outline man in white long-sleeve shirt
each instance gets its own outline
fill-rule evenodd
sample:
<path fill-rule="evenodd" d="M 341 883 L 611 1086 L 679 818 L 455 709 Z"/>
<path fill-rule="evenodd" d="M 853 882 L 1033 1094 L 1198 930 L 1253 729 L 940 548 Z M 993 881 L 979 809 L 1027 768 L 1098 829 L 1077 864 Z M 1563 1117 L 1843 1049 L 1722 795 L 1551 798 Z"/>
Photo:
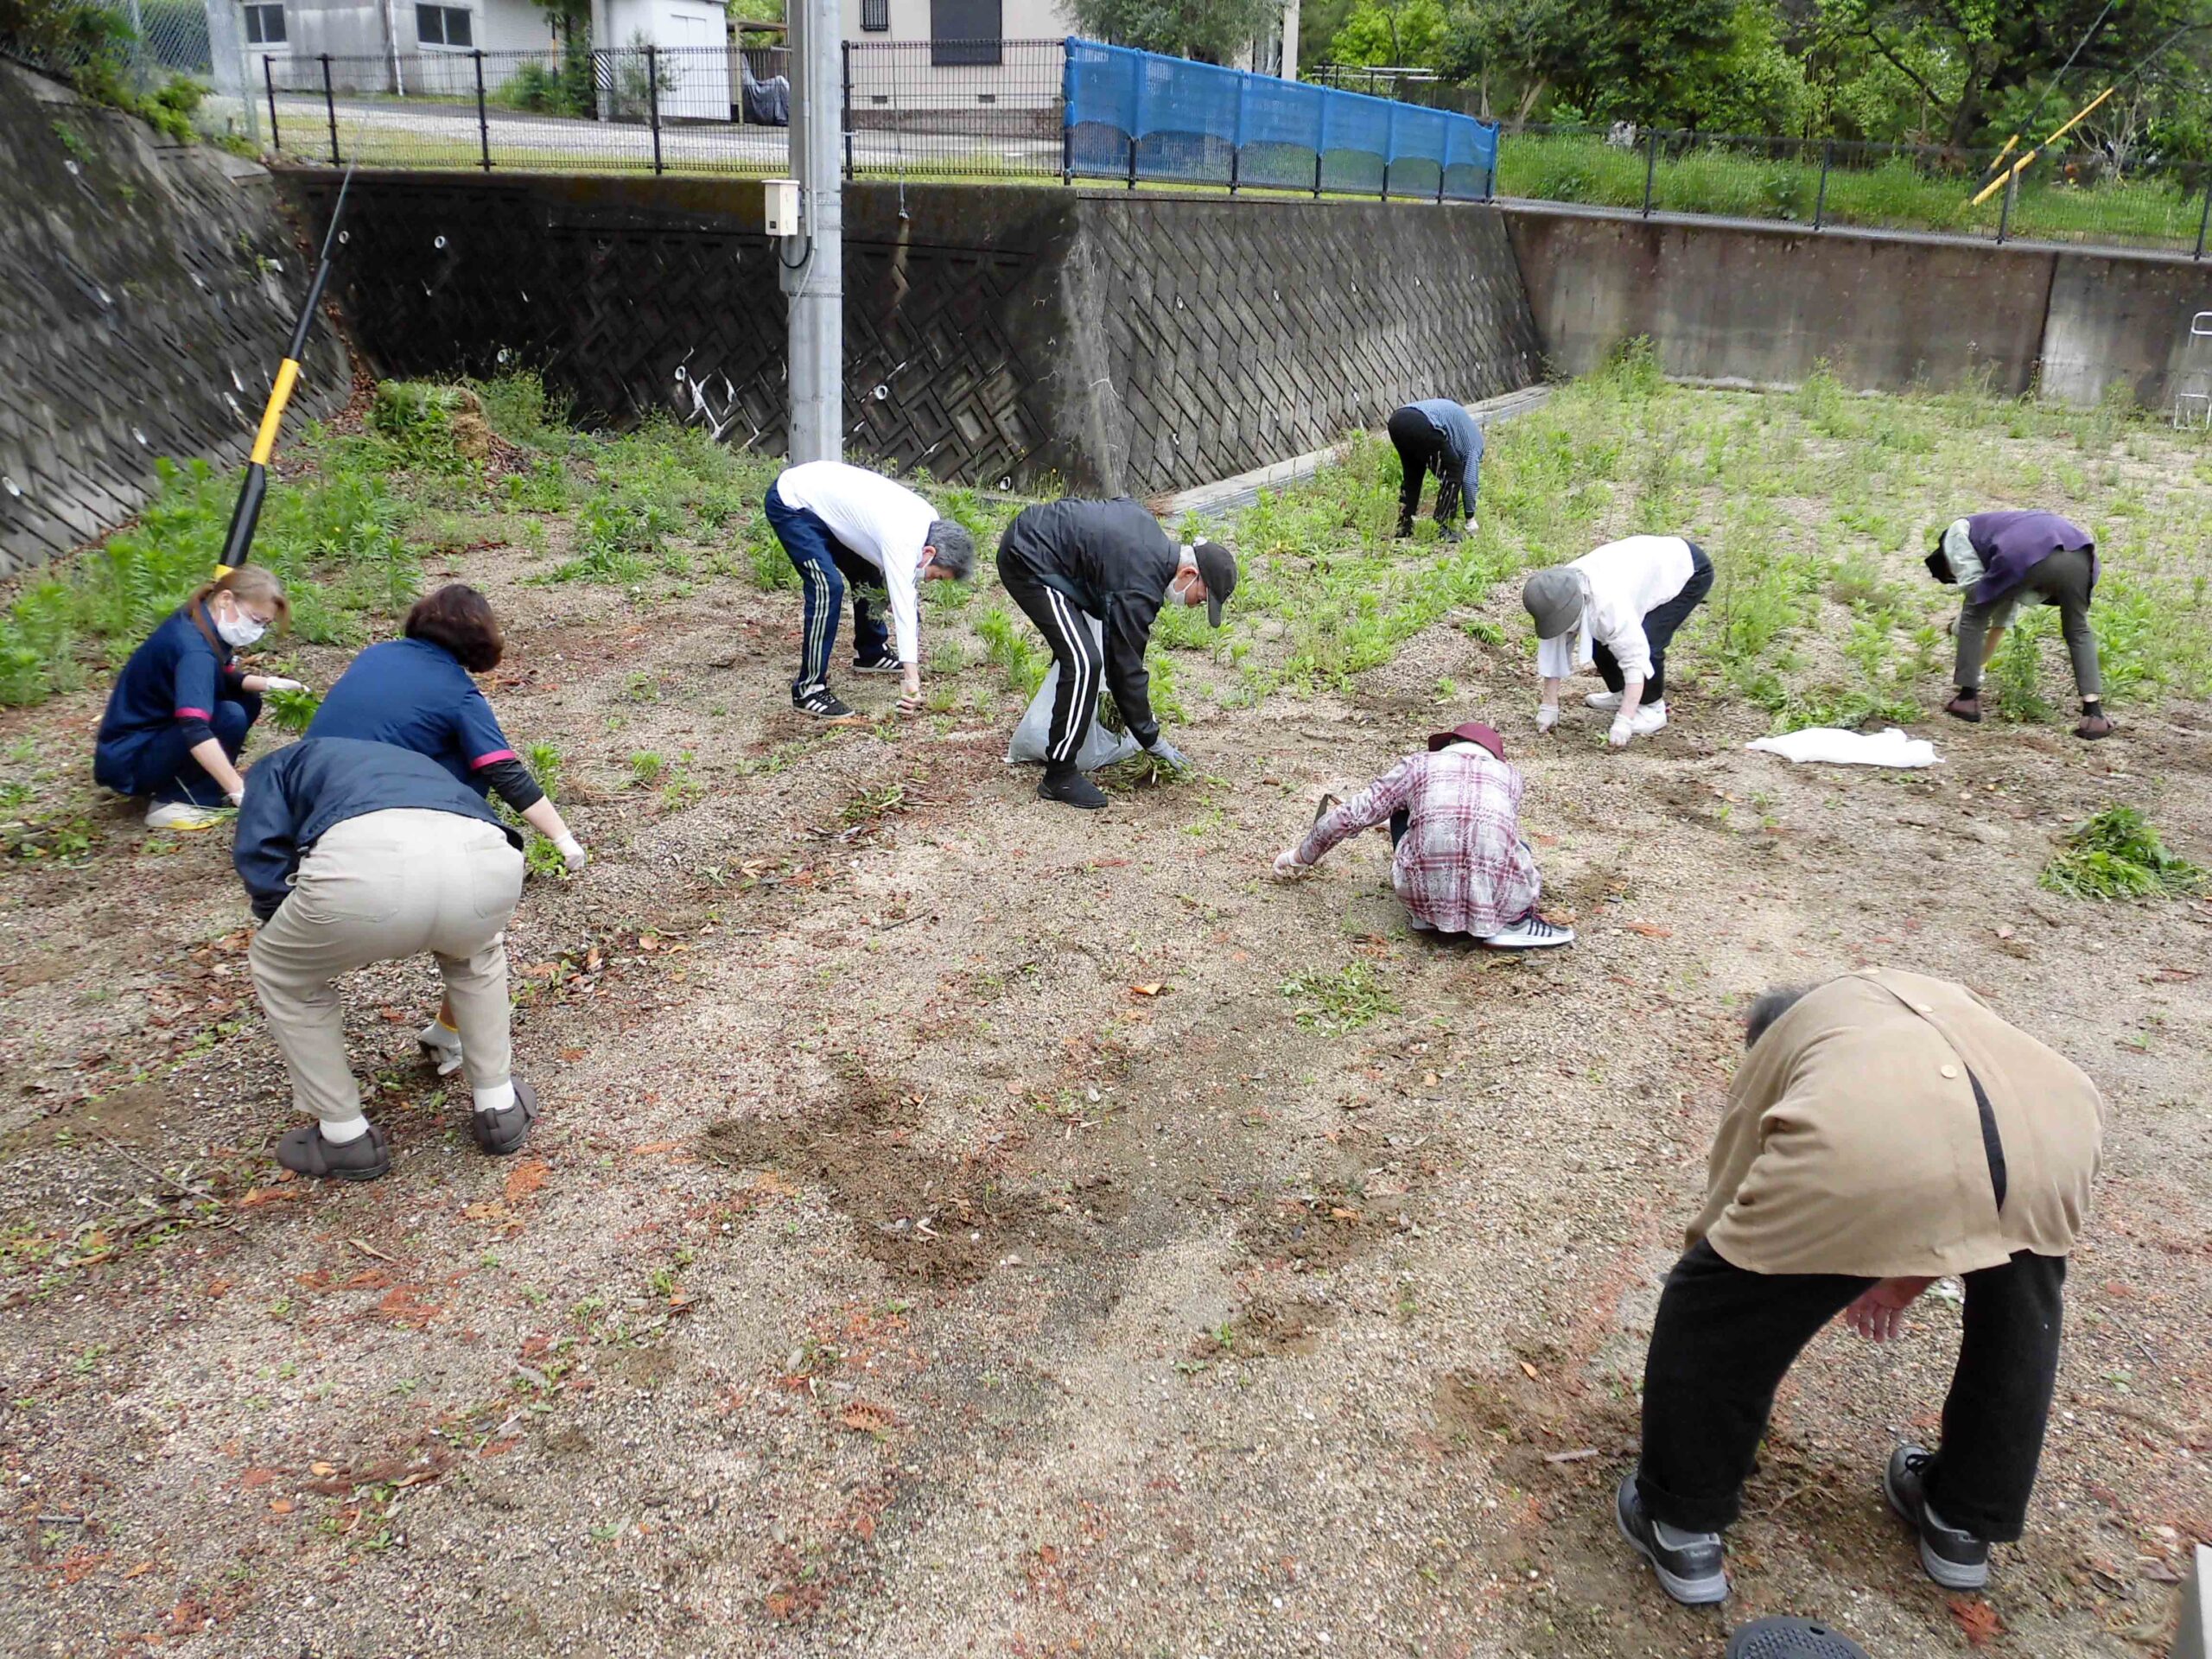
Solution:
<path fill-rule="evenodd" d="M 902 674 L 901 712 L 919 709 L 918 584 L 923 580 L 965 578 L 973 572 L 974 543 L 963 526 L 942 518 L 924 498 L 879 474 L 841 462 L 815 461 L 786 467 L 768 491 L 764 504 L 766 517 L 803 580 L 802 661 L 791 689 L 794 709 L 819 717 L 840 718 L 852 712 L 827 686 L 830 663 L 848 582 L 854 588 L 855 672 Z M 869 591 L 880 592 L 890 613 L 889 631 L 871 607 Z"/>
<path fill-rule="evenodd" d="M 1613 715 L 1608 741 L 1617 748 L 1666 726 L 1665 652 L 1675 632 L 1709 593 L 1713 581 L 1713 564 L 1699 545 L 1682 537 L 1645 535 L 1606 543 L 1568 564 L 1536 571 L 1524 585 L 1523 603 L 1535 622 L 1539 642 L 1538 670 L 1542 683 L 1536 727 L 1548 733 L 1557 724 L 1561 683 L 1582 666 L 1594 665 L 1607 689 L 1586 698 L 1590 707 Z"/>

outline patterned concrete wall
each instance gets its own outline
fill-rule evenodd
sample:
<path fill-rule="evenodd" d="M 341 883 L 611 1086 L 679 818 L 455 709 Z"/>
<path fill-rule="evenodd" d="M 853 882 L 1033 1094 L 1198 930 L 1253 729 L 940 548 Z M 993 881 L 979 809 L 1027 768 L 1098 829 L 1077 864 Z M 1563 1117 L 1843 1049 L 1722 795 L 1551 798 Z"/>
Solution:
<path fill-rule="evenodd" d="M 1488 396 L 1529 383 L 1538 372 L 1537 340 L 1500 221 L 1489 208 L 1122 198 L 1051 188 L 860 185 L 846 195 L 846 407 L 849 451 L 988 486 L 1058 477 L 1072 487 L 1162 493 L 1321 447 L 1414 395 Z M 743 188 L 709 181 L 360 175 L 348 208 L 351 238 L 335 290 L 363 352 L 379 372 L 419 374 L 533 365 L 588 418 L 627 424 L 658 410 L 703 424 L 725 441 L 779 453 L 784 445 L 784 310 L 769 242 L 752 229 Z M 327 211 L 335 181 L 304 171 L 285 176 L 312 223 Z"/>
<path fill-rule="evenodd" d="M 266 172 L 205 147 L 158 144 L 142 123 L 81 102 L 60 85 L 0 62 L 0 575 L 35 564 L 94 538 L 134 515 L 154 486 L 156 457 L 243 461 L 307 276 Z M 343 404 L 350 380 L 344 353 L 323 329 L 292 406 L 301 421 Z"/>

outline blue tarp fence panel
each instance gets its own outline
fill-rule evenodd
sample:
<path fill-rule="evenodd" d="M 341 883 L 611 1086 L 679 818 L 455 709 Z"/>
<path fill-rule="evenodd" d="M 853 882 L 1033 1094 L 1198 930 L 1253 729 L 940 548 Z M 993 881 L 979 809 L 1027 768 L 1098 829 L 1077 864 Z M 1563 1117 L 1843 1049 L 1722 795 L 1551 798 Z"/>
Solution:
<path fill-rule="evenodd" d="M 1494 193 L 1498 124 L 1459 114 L 1070 37 L 1065 45 L 1065 164 L 1071 177 L 1271 188 L 1487 200 Z"/>

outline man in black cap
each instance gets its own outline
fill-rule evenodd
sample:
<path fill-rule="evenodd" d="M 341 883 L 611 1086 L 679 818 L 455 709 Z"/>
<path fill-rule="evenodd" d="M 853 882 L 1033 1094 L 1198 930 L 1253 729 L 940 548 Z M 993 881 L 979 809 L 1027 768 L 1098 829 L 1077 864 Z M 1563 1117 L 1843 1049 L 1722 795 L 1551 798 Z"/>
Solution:
<path fill-rule="evenodd" d="M 1171 594 L 1185 605 L 1207 604 L 1211 625 L 1217 627 L 1236 580 L 1236 564 L 1226 549 L 1209 541 L 1178 549 L 1145 506 L 1125 496 L 1109 502 L 1067 499 L 1025 509 L 1009 525 L 998 549 L 998 572 L 1009 594 L 1042 633 L 1059 668 L 1040 797 L 1085 810 L 1104 807 L 1108 798 L 1079 771 L 1075 758 L 1092 720 L 1101 683 L 1112 691 L 1127 729 L 1147 752 L 1171 766 L 1186 765 L 1184 756 L 1162 738 L 1150 707 L 1145 656 L 1154 620 Z M 1092 634 L 1094 622 L 1103 627 L 1103 643 Z"/>

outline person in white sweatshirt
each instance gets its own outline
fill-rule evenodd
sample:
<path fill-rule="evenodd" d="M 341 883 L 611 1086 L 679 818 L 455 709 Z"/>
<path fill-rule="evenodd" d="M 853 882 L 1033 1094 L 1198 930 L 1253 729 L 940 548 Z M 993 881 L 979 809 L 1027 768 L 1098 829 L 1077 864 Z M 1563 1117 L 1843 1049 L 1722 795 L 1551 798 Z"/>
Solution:
<path fill-rule="evenodd" d="M 1541 690 L 1536 721 L 1539 732 L 1548 732 L 1558 723 L 1560 683 L 1583 666 L 1594 666 L 1607 688 L 1586 698 L 1588 706 L 1613 716 L 1608 741 L 1617 748 L 1666 725 L 1665 652 L 1673 635 L 1710 591 L 1713 577 L 1710 559 L 1696 543 L 1681 537 L 1643 535 L 1607 543 L 1568 563 L 1536 571 L 1524 585 L 1523 604 L 1535 624 Z"/>

